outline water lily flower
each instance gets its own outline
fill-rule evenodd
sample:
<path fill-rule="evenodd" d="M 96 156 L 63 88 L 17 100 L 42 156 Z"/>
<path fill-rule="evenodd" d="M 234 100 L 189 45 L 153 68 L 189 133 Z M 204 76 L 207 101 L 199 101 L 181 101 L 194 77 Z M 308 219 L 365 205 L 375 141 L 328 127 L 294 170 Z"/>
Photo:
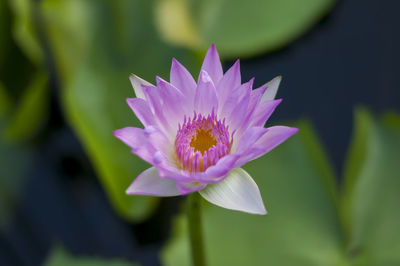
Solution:
<path fill-rule="evenodd" d="M 256 89 L 252 89 L 254 78 L 242 85 L 239 60 L 224 74 L 218 53 L 213 44 L 207 52 L 201 68 L 197 84 L 188 70 L 175 59 L 171 60 L 170 83 L 157 76 L 155 86 L 133 74 L 130 78 L 137 98 L 128 98 L 127 103 L 145 128 L 128 127 L 114 131 L 114 135 L 130 147 L 132 152 L 153 166 L 140 174 L 127 189 L 127 194 L 137 194 L 157 196 L 171 196 L 184 195 L 198 191 L 209 202 L 225 208 L 258 214 L 265 214 L 266 212 L 258 187 L 251 177 L 241 166 L 265 154 L 297 132 L 297 129 L 285 126 L 273 126 L 265 129 L 264 125 L 281 100 L 274 100 L 281 78 L 278 77 Z"/>

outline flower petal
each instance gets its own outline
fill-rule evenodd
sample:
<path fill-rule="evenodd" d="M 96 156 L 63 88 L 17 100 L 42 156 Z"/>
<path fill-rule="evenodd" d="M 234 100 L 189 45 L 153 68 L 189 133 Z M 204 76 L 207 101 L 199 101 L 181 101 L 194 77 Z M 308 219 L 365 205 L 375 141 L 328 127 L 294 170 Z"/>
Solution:
<path fill-rule="evenodd" d="M 264 134 L 253 146 L 249 148 L 245 154 L 242 154 L 241 158 L 236 161 L 235 167 L 239 167 L 251 160 L 253 160 L 267 153 L 277 146 L 284 142 L 286 140 L 293 135 L 298 132 L 297 128 L 288 127 L 284 126 L 275 126 L 267 128 L 268 129 Z"/>
<path fill-rule="evenodd" d="M 197 182 L 177 182 L 177 187 L 181 194 L 181 195 L 185 195 L 202 189 L 207 185 Z"/>
<path fill-rule="evenodd" d="M 119 129 L 114 131 L 114 136 L 118 138 L 133 149 L 135 149 L 142 145 L 143 145 L 144 142 L 148 142 L 146 140 L 147 138 L 145 134 L 144 129 L 132 127 L 124 127 L 126 128 Z"/>
<path fill-rule="evenodd" d="M 158 153 L 167 154 L 171 154 L 171 146 L 166 137 L 161 131 L 151 126 L 144 129 L 132 127 L 127 127 L 114 131 L 114 136 L 118 138 L 126 144 L 131 147 L 131 152 L 135 154 L 144 160 L 151 164 L 155 164 L 155 160 L 158 160 L 154 156 Z"/>
<path fill-rule="evenodd" d="M 266 214 L 266 212 L 258 186 L 256 184 L 247 172 L 240 168 L 232 170 L 224 180 L 219 183 L 207 185 L 204 189 L 200 190 L 199 192 L 205 199 L 214 204 L 224 208 L 256 214 Z"/>
<path fill-rule="evenodd" d="M 140 174 L 127 189 L 126 193 L 130 195 L 135 194 L 157 196 L 173 196 L 182 195 L 178 189 L 175 181 L 170 179 L 164 178 L 160 178 L 158 174 L 157 168 L 151 167 Z"/>
<path fill-rule="evenodd" d="M 212 80 L 211 79 L 207 72 L 203 71 L 201 71 L 199 77 L 198 85 L 196 90 L 195 101 L 195 106 L 194 106 L 196 111 L 204 115 L 206 115 L 210 114 L 213 109 L 217 110 L 218 106 L 218 101 L 215 87 Z"/>
<path fill-rule="evenodd" d="M 224 75 L 220 81 L 216 86 L 217 93 L 220 106 L 220 109 L 222 109 L 223 105 L 228 97 L 232 91 L 233 90 L 241 85 L 240 63 L 239 59 L 234 64 Z M 222 112 L 218 109 L 218 113 Z"/>
<path fill-rule="evenodd" d="M 250 99 L 250 96 L 252 89 L 254 78 L 248 82 L 243 84 L 235 89 L 232 90 L 225 103 L 221 111 L 220 117 L 228 118 L 229 124 L 232 131 L 240 127 L 244 119 L 245 119 L 246 113 Z"/>
<path fill-rule="evenodd" d="M 214 183 L 219 181 L 227 175 L 231 170 L 239 158 L 240 157 L 236 154 L 228 154 L 219 160 L 216 165 L 211 166 L 207 168 L 205 172 L 207 176 L 207 180 L 202 181 L 205 183 Z"/>
<path fill-rule="evenodd" d="M 146 101 L 141 98 L 127 98 L 126 100 L 128 104 L 137 117 L 145 127 L 151 125 L 155 125 L 154 117 Z"/>
<path fill-rule="evenodd" d="M 268 130 L 268 128 L 260 127 L 249 127 L 244 133 L 236 149 L 235 148 L 235 153 L 241 153 L 245 152 L 265 134 Z"/>
<path fill-rule="evenodd" d="M 236 133 L 236 137 L 242 138 L 241 137 L 244 131 L 248 128 L 251 121 L 251 119 L 256 108 L 259 104 L 262 97 L 266 89 L 266 87 L 261 87 L 251 91 L 250 96 L 248 107 L 246 111 L 246 116 L 245 114 L 242 124 L 241 122 L 241 126 Z"/>
<path fill-rule="evenodd" d="M 275 99 L 277 92 L 282 78 L 283 77 L 280 76 L 276 77 L 267 83 L 260 87 L 267 87 L 267 89 L 262 98 L 261 97 L 261 102 L 262 102 Z"/>
<path fill-rule="evenodd" d="M 142 85 L 143 90 L 144 94 L 151 110 L 154 114 L 155 121 L 158 127 L 163 130 L 165 134 L 172 137 L 175 133 L 176 133 L 174 128 L 172 128 L 169 122 L 166 118 L 163 108 L 162 99 L 161 97 L 159 88 L 152 86 L 150 86 Z"/>
<path fill-rule="evenodd" d="M 170 81 L 172 85 L 173 85 L 180 90 L 183 94 L 187 96 L 188 100 L 190 100 L 192 105 L 193 104 L 196 86 L 197 86 L 195 81 L 192 76 L 185 67 L 181 64 L 174 58 L 172 60 L 172 64 L 170 74 Z"/>
<path fill-rule="evenodd" d="M 178 124 L 182 122 L 185 114 L 190 113 L 193 109 L 193 105 L 189 104 L 186 96 L 181 91 L 171 84 L 159 77 L 156 77 L 157 82 L 157 86 L 160 95 L 162 99 L 162 107 L 161 109 L 165 117 L 168 118 L 168 122 L 171 127 L 176 130 Z"/>
<path fill-rule="evenodd" d="M 212 44 L 208 50 L 202 65 L 201 70 L 203 70 L 207 72 L 211 78 L 214 84 L 217 85 L 223 75 L 223 71 L 220 59 L 218 53 L 214 44 Z"/>
<path fill-rule="evenodd" d="M 249 125 L 250 127 L 255 126 L 263 126 L 272 114 L 277 106 L 281 103 L 282 99 L 277 99 L 279 100 L 273 100 L 261 102 L 256 108 L 251 118 L 251 121 Z"/>
<path fill-rule="evenodd" d="M 144 80 L 137 76 L 133 74 L 131 74 L 130 77 L 129 77 L 134 90 L 135 94 L 137 98 L 145 99 L 145 96 L 143 92 L 142 87 L 141 85 L 152 86 L 154 86 L 153 85 L 145 80 Z"/>

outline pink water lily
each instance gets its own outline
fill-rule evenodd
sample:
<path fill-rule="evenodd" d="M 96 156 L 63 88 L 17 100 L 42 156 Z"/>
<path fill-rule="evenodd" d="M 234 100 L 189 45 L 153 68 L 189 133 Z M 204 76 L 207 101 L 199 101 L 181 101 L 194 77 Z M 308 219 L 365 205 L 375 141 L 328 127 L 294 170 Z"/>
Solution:
<path fill-rule="evenodd" d="M 197 84 L 186 68 L 173 58 L 170 75 L 170 83 L 157 76 L 155 86 L 133 74 L 130 78 L 137 98 L 128 98 L 126 101 L 145 128 L 128 127 L 114 131 L 114 135 L 132 148 L 132 152 L 154 166 L 140 174 L 127 189 L 127 194 L 137 194 L 159 196 L 172 196 L 183 195 L 197 191 L 209 202 L 225 208 L 263 215 L 266 211 L 258 187 L 248 173 L 239 167 L 265 154 L 297 132 L 296 128 L 281 126 L 264 127 L 264 125 L 281 100 L 274 100 L 281 78 L 278 77 L 256 89 L 252 89 L 254 79 L 242 84 L 240 72 L 239 60 L 224 74 L 216 48 L 213 44 L 209 49 L 203 62 Z"/>

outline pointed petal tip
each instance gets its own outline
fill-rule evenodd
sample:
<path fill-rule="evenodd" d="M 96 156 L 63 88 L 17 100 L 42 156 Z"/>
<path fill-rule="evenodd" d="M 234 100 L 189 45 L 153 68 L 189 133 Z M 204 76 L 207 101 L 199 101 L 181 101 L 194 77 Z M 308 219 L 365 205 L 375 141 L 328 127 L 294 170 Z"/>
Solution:
<path fill-rule="evenodd" d="M 125 190 L 125 194 L 130 195 L 135 195 L 137 194 L 133 186 L 131 185 Z"/>
<path fill-rule="evenodd" d="M 180 195 L 180 193 L 176 186 L 176 182 L 170 179 L 160 178 L 158 172 L 157 168 L 151 167 L 142 172 L 139 176 L 135 178 L 135 179 L 126 190 L 126 194 L 131 195 L 141 195 L 156 196 L 167 197 L 172 196 L 176 196 Z"/>
<path fill-rule="evenodd" d="M 253 77 L 247 82 L 250 88 L 253 88 L 254 80 L 255 82 L 255 77 Z"/>
<path fill-rule="evenodd" d="M 209 53 L 217 53 L 218 55 L 218 52 L 216 48 L 215 44 L 211 44 L 207 51 L 207 55 Z"/>
<path fill-rule="evenodd" d="M 129 79 L 131 80 L 137 78 L 138 76 L 132 73 L 129 75 Z"/>
<path fill-rule="evenodd" d="M 263 215 L 267 213 L 258 187 L 254 181 L 246 171 L 240 168 L 238 168 L 231 171 L 225 179 L 219 183 L 207 185 L 205 188 L 199 191 L 203 198 L 212 203 L 221 207 L 228 209 L 246 212 L 249 213 Z"/>
<path fill-rule="evenodd" d="M 121 134 L 120 135 L 121 129 L 118 129 L 113 131 L 113 135 L 118 138 L 119 138 Z"/>
<path fill-rule="evenodd" d="M 264 203 L 262 206 L 258 206 L 259 208 L 251 210 L 252 211 L 245 211 L 248 213 L 258 215 L 266 215 L 268 213 L 266 209 L 265 208 Z"/>
<path fill-rule="evenodd" d="M 293 128 L 295 127 L 291 128 L 292 130 L 291 131 L 292 135 L 293 135 L 299 132 L 299 129 L 297 128 Z"/>
<path fill-rule="evenodd" d="M 172 60 L 171 67 L 171 71 L 177 71 L 176 69 L 177 67 L 181 67 L 183 66 L 177 59 L 173 57 Z"/>
<path fill-rule="evenodd" d="M 156 76 L 156 84 L 158 85 L 162 83 L 163 83 L 167 82 L 159 76 Z"/>
<path fill-rule="evenodd" d="M 131 74 L 129 77 L 131 83 L 135 93 L 136 97 L 144 99 L 145 97 L 142 89 L 143 87 L 143 85 L 152 86 L 152 84 L 145 80 L 141 78 L 134 74 Z"/>
<path fill-rule="evenodd" d="M 278 76 L 274 78 L 273 79 L 262 86 L 266 88 L 266 90 L 262 97 L 261 102 L 268 100 L 273 100 L 276 96 L 278 90 L 282 79 L 282 76 Z"/>
<path fill-rule="evenodd" d="M 128 105 L 132 102 L 134 98 L 128 98 L 130 97 L 126 98 L 126 102 Z"/>

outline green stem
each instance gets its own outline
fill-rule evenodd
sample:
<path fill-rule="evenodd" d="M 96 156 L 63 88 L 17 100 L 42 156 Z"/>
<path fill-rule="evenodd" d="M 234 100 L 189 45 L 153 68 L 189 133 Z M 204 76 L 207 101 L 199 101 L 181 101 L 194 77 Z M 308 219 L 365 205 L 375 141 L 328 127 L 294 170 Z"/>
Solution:
<path fill-rule="evenodd" d="M 188 196 L 187 206 L 189 234 L 190 236 L 191 249 L 193 265 L 196 266 L 206 266 L 204 252 L 203 236 L 201 214 L 201 196 L 197 193 L 193 193 Z"/>

